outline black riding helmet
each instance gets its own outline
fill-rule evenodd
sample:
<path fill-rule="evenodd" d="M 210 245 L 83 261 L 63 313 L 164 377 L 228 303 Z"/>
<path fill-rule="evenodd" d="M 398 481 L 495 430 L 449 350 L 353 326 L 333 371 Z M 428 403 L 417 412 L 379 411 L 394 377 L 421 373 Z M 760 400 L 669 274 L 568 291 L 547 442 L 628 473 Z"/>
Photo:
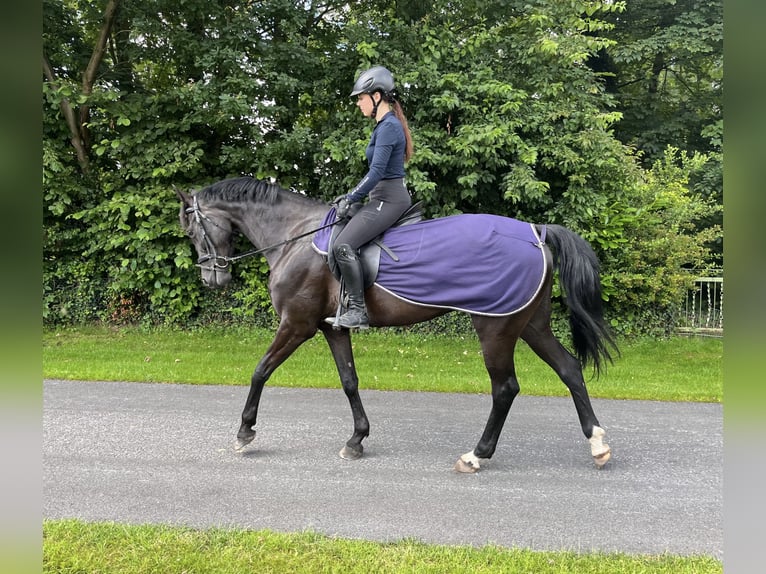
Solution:
<path fill-rule="evenodd" d="M 395 85 L 392 73 L 386 68 L 382 66 L 375 66 L 361 73 L 355 83 L 352 91 L 350 95 L 352 97 L 364 93 L 371 94 L 379 91 L 388 96 L 394 89 Z"/>

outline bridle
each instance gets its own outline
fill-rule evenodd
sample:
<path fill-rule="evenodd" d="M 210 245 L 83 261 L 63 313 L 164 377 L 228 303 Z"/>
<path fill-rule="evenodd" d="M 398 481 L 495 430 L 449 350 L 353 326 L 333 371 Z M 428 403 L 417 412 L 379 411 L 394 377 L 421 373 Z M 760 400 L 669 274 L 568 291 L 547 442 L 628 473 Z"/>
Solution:
<path fill-rule="evenodd" d="M 204 270 L 214 271 L 227 269 L 230 264 L 242 259 L 253 256 L 258 255 L 336 225 L 342 221 L 337 220 L 306 232 L 299 235 L 261 249 L 256 249 L 232 256 L 222 255 L 217 254 L 215 246 L 209 237 L 204 222 L 208 222 L 214 226 L 224 231 L 229 231 L 222 227 L 202 212 L 196 195 L 193 195 L 193 205 L 186 208 L 185 213 L 193 215 L 202 232 L 202 237 L 208 252 L 200 256 L 197 261 L 196 266 Z M 208 261 L 212 261 L 212 265 L 204 266 Z"/>
<path fill-rule="evenodd" d="M 197 197 L 195 194 L 192 206 L 186 208 L 185 212 L 188 214 L 193 214 L 196 222 L 201 230 L 203 239 L 207 252 L 198 258 L 196 265 L 202 269 L 210 271 L 224 270 L 228 268 L 230 264 L 229 257 L 224 255 L 218 255 L 214 244 L 209 238 L 205 224 L 206 221 L 224 231 L 228 231 L 215 222 L 202 212 L 199 206 Z M 204 266 L 208 261 L 212 261 L 212 265 Z"/>

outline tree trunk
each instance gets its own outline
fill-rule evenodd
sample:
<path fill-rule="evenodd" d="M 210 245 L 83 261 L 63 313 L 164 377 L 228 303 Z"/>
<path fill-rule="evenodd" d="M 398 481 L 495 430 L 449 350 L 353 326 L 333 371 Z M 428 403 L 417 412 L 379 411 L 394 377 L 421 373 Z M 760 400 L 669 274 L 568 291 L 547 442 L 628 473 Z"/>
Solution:
<path fill-rule="evenodd" d="M 78 163 L 82 172 L 87 173 L 89 166 L 89 158 L 88 151 L 90 146 L 88 124 L 90 113 L 90 106 L 87 101 L 79 107 L 79 119 L 68 98 L 63 98 L 60 107 L 70 132 L 70 141 L 75 151 Z M 115 18 L 121 0 L 108 0 L 105 10 L 103 23 L 90 60 L 82 76 L 82 94 L 87 97 L 92 94 L 98 71 L 105 54 L 108 41 Z M 46 78 L 54 87 L 58 88 L 58 81 L 51 65 L 46 56 L 43 54 L 43 71 Z"/>

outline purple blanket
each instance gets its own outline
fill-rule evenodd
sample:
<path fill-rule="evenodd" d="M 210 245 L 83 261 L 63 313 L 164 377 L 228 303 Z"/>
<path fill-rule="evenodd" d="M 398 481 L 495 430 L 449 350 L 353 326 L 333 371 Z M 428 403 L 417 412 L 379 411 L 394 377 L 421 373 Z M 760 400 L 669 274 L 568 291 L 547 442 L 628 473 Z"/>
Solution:
<path fill-rule="evenodd" d="M 384 235 L 383 242 L 400 260 L 395 262 L 383 249 L 381 253 L 379 272 L 375 284 L 395 296 L 416 304 L 457 310 L 477 314 L 494 316 L 509 315 L 522 310 L 535 297 L 542 285 L 545 269 L 545 262 L 541 239 L 531 224 L 504 217 L 485 214 L 464 214 L 420 222 L 390 229 Z M 316 233 L 313 242 L 314 248 L 323 255 L 327 253 L 331 229 Z M 333 222 L 335 214 L 333 207 L 323 223 Z"/>

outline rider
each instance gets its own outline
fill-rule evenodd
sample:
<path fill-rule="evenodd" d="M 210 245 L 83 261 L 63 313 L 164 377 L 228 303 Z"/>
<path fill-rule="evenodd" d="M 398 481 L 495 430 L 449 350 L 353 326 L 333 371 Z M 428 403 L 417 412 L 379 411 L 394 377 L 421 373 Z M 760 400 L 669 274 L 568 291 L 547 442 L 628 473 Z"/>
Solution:
<path fill-rule="evenodd" d="M 357 96 L 357 105 L 365 117 L 373 118 L 377 122 L 366 150 L 369 170 L 352 191 L 334 199 L 338 219 L 346 218 L 351 205 L 369 197 L 369 201 L 355 214 L 334 241 L 333 253 L 348 292 L 348 311 L 338 318 L 338 324 L 345 328 L 365 328 L 369 327 L 364 298 L 364 283 L 362 267 L 357 252 L 363 245 L 376 238 L 392 225 L 411 205 L 411 197 L 405 185 L 405 162 L 409 160 L 413 151 L 412 141 L 407 122 L 396 96 L 393 76 L 389 70 L 381 66 L 375 66 L 361 73 L 354 85 L 350 96 Z M 332 317 L 325 320 L 334 324 L 336 319 Z"/>

